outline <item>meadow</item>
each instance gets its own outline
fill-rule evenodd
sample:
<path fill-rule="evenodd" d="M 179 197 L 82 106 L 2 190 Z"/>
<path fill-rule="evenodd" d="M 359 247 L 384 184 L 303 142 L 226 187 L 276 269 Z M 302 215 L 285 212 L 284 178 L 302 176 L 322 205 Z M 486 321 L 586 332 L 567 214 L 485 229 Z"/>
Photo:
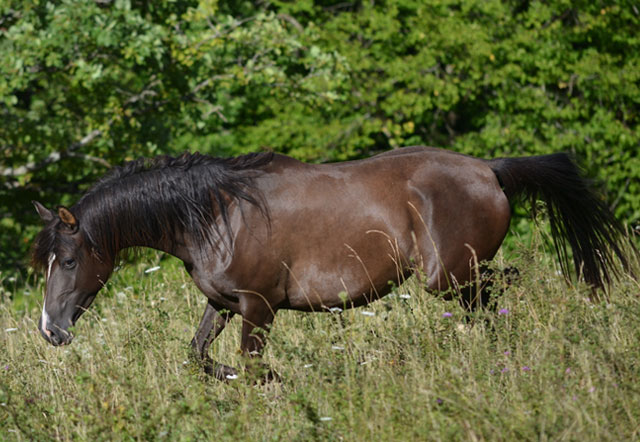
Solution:
<path fill-rule="evenodd" d="M 640 283 L 628 273 L 598 300 L 584 284 L 567 285 L 539 233 L 497 256 L 495 266 L 515 265 L 520 271 L 520 279 L 505 288 L 494 309 L 476 312 L 469 323 L 459 305 L 425 292 L 418 281 L 412 278 L 384 299 L 362 308 L 322 314 L 279 311 L 263 359 L 282 376 L 281 382 L 257 383 L 246 374 L 226 384 L 207 377 L 191 357 L 189 344 L 204 308 L 205 300 L 177 261 L 157 253 L 146 254 L 117 271 L 75 327 L 75 340 L 68 346 L 55 348 L 46 343 L 37 331 L 42 295 L 42 278 L 32 278 L 33 283 L 13 289 L 6 278 L 0 304 L 0 440 L 417 440 L 631 440 L 640 438 L 640 350 Z M 211 356 L 227 365 L 240 366 L 245 362 L 238 352 L 241 320 L 235 317 L 211 348 Z"/>

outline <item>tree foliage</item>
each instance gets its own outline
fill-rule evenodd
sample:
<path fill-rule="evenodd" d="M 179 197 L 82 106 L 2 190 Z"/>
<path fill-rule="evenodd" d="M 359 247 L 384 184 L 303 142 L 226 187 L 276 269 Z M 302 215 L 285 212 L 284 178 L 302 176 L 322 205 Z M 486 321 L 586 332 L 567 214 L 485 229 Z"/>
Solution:
<path fill-rule="evenodd" d="M 631 2 L 450 0 L 359 2 L 317 1 L 227 2 L 214 0 L 158 2 L 127 0 L 70 1 L 6 0 L 0 6 L 0 186 L 0 268 L 22 267 L 30 239 L 39 225 L 29 200 L 69 204 L 110 166 L 139 156 L 195 150 L 216 155 L 232 155 L 268 148 L 309 161 L 347 160 L 410 144 L 436 145 L 483 157 L 571 151 L 581 158 L 590 175 L 598 180 L 617 215 L 634 224 L 640 220 L 639 106 L 640 102 L 640 10 Z"/>

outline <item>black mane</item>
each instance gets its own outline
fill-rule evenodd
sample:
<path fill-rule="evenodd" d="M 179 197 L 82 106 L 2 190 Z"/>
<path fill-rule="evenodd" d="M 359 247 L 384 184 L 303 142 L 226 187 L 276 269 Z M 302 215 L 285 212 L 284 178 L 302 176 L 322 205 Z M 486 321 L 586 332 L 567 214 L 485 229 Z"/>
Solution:
<path fill-rule="evenodd" d="M 70 210 L 79 220 L 80 227 L 88 243 L 100 255 L 101 259 L 114 260 L 119 251 L 136 244 L 156 243 L 172 237 L 178 232 L 186 232 L 199 244 L 209 244 L 214 240 L 213 236 L 222 234 L 216 219 L 219 215 L 229 233 L 228 206 L 232 201 L 244 200 L 258 207 L 266 217 L 267 213 L 260 193 L 252 182 L 262 168 L 273 159 L 273 153 L 259 153 L 230 158 L 218 158 L 196 153 L 186 153 L 178 157 L 164 155 L 149 159 L 142 158 L 115 168 L 96 183 Z M 55 247 L 57 234 L 60 228 L 60 221 L 57 217 L 36 236 L 32 258 L 34 266 L 42 267 Z"/>

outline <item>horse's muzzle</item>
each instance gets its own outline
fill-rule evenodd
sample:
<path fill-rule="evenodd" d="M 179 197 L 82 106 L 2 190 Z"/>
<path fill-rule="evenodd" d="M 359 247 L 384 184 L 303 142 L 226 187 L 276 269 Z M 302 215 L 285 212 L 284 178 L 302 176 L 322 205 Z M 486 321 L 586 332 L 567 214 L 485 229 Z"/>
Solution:
<path fill-rule="evenodd" d="M 48 342 L 54 346 L 58 346 L 70 344 L 73 339 L 73 335 L 69 332 L 59 327 L 57 327 L 54 323 L 52 328 L 47 327 L 47 330 L 43 330 L 42 325 L 42 319 L 40 319 L 38 325 L 39 330 L 44 339 Z"/>

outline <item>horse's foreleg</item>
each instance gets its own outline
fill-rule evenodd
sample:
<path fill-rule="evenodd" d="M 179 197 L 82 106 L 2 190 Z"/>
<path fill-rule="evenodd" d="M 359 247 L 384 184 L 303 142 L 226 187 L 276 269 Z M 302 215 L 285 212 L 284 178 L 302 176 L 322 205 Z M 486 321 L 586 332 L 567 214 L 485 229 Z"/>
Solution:
<path fill-rule="evenodd" d="M 206 306 L 204 313 L 194 337 L 191 342 L 192 348 L 201 363 L 203 363 L 205 372 L 210 375 L 214 374 L 217 379 L 223 380 L 227 380 L 229 376 L 236 376 L 236 370 L 230 367 L 221 364 L 217 364 L 208 356 L 208 350 L 211 344 L 224 328 L 229 320 L 234 316 L 233 312 L 226 311 L 222 314 L 218 312 L 214 305 L 209 301 Z"/>
<path fill-rule="evenodd" d="M 274 311 L 267 306 L 259 305 L 248 309 L 243 314 L 243 321 L 241 345 L 242 353 L 248 356 L 247 365 L 247 369 L 254 372 L 255 377 L 267 380 L 279 379 L 278 375 L 256 359 L 260 357 L 265 344 L 269 329 L 274 319 Z"/>

